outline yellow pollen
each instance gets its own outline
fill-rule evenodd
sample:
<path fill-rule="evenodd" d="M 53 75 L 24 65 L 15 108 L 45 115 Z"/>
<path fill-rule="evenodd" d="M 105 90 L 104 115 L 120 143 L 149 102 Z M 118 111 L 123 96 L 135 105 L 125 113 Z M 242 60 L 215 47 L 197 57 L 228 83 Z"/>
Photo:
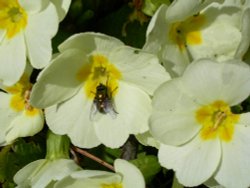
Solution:
<path fill-rule="evenodd" d="M 13 37 L 18 33 L 24 28 L 26 27 L 27 23 L 27 14 L 24 9 L 20 6 L 17 0 L 0 0 L 0 29 L 5 29 L 7 32 L 7 38 L 9 39 Z"/>
<path fill-rule="evenodd" d="M 95 98 L 96 87 L 101 83 L 107 87 L 112 94 L 113 97 L 117 92 L 118 90 L 118 80 L 122 77 L 121 73 L 115 66 L 115 65 L 109 62 L 108 58 L 102 55 L 96 54 L 97 55 L 92 55 L 90 58 L 90 63 L 84 65 L 79 71 L 76 76 L 78 80 L 84 82 L 84 88 L 87 96 L 91 99 Z"/>
<path fill-rule="evenodd" d="M 117 184 L 115 183 L 111 183 L 113 184 L 103 184 L 102 183 L 101 188 L 123 188 L 122 184 L 121 183 Z"/>
<path fill-rule="evenodd" d="M 177 22 L 173 24 L 172 25 L 169 33 L 170 37 L 171 40 L 177 44 L 180 50 L 183 50 L 186 44 L 191 45 L 197 45 L 202 43 L 201 31 L 200 33 L 200 31 L 202 26 L 204 25 L 205 19 L 204 15 L 198 14 L 200 15 L 195 15 L 191 17 L 186 20 L 181 22 Z"/>
<path fill-rule="evenodd" d="M 227 141 L 225 142 L 231 141 L 233 137 L 234 129 L 235 124 L 239 121 L 239 117 L 241 117 L 237 114 L 233 114 L 228 104 L 227 104 L 223 101 L 215 101 L 215 102 L 209 105 L 203 106 L 199 109 L 196 112 L 196 119 L 199 124 L 203 126 L 202 127 L 200 134 L 201 138 L 205 140 L 213 139 L 218 138 L 223 141 Z"/>
<path fill-rule="evenodd" d="M 29 80 L 29 76 L 25 74 L 23 74 L 23 75 L 17 83 L 12 86 L 4 88 L 5 90 L 6 91 L 12 95 L 10 102 L 10 106 L 14 111 L 19 112 L 25 110 L 25 114 L 29 116 L 32 116 L 37 114 L 38 112 L 39 114 L 39 109 L 36 109 L 32 107 L 29 103 L 30 92 L 32 87 L 32 85 Z"/>

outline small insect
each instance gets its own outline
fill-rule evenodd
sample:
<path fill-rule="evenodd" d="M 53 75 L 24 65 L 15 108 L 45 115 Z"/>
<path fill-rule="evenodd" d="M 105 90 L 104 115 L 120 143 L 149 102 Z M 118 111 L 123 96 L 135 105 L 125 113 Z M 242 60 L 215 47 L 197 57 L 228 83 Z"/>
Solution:
<path fill-rule="evenodd" d="M 92 120 L 96 119 L 94 118 L 97 113 L 98 112 L 102 114 L 110 114 L 112 118 L 116 118 L 116 117 L 118 113 L 115 109 L 114 104 L 114 102 L 112 98 L 112 93 L 114 90 L 113 91 L 109 91 L 109 88 L 103 84 L 101 82 L 96 88 L 95 96 L 93 102 L 91 109 L 90 119 Z"/>

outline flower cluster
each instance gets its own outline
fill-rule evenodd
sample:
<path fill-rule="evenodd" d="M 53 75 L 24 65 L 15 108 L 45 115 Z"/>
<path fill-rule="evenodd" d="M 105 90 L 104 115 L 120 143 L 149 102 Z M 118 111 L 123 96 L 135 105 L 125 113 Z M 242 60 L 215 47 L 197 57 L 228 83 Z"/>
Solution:
<path fill-rule="evenodd" d="M 49 129 L 47 141 L 47 154 L 45 158 L 31 163 L 19 170 L 13 179 L 19 187 L 58 187 L 144 188 L 145 184 L 142 174 L 133 164 L 121 159 L 114 160 L 114 172 L 83 169 L 69 158 L 70 142 L 75 146 L 88 149 L 103 145 L 110 148 L 118 148 L 124 145 L 130 135 L 134 135 L 142 144 L 157 147 L 159 163 L 168 169 L 174 170 L 178 181 L 185 186 L 197 186 L 203 184 L 210 186 L 219 185 L 231 188 L 237 187 L 242 188 L 250 186 L 250 112 L 242 107 L 241 112 L 236 112 L 235 107 L 241 105 L 250 95 L 250 71 L 249 60 L 250 32 L 250 1 L 218 0 L 175 0 L 171 3 L 159 5 L 148 26 L 146 34 L 146 41 L 142 49 L 132 47 L 125 44 L 120 40 L 102 33 L 88 32 L 74 34 L 59 45 L 57 54 L 52 54 L 52 39 L 58 31 L 59 22 L 63 20 L 69 8 L 71 1 L 63 0 L 38 0 L 34 1 L 16 0 L 0 1 L 0 123 L 0 146 L 12 144 L 17 138 L 32 136 L 41 131 L 46 123 Z M 30 77 L 34 69 L 42 69 L 35 83 L 31 83 Z M 148 9 L 143 8 L 151 16 L 154 8 Z"/>

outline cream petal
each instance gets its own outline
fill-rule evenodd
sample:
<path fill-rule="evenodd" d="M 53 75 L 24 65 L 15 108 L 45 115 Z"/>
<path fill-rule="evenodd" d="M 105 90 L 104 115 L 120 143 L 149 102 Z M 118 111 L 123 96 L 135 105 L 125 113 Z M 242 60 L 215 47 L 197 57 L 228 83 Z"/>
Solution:
<path fill-rule="evenodd" d="M 186 144 L 179 147 L 166 145 L 161 145 L 159 151 L 158 155 L 160 164 L 168 169 L 172 169 L 176 172 L 176 176 L 179 182 L 185 186 L 196 186 L 202 184 L 212 176 L 216 170 L 220 162 L 221 156 L 221 149 L 220 142 L 218 139 L 206 141 L 202 140 L 198 135 L 193 140 Z"/>
<path fill-rule="evenodd" d="M 91 148 L 96 146 L 100 144 L 100 142 L 96 135 L 93 123 L 90 119 L 90 112 L 92 101 L 88 99 L 84 93 L 83 87 L 77 94 L 68 100 L 56 106 L 53 106 L 45 109 L 45 116 L 49 127 L 54 133 L 62 135 L 67 134 L 70 138 L 73 144 L 79 147 L 87 148 Z"/>
<path fill-rule="evenodd" d="M 144 90 L 151 95 L 152 95 L 156 88 L 161 84 L 166 81 L 170 79 L 170 76 L 160 64 L 159 60 L 158 59 L 155 55 L 141 51 L 141 50 L 125 46 L 124 47 L 116 48 L 118 49 L 114 50 L 110 56 L 110 60 L 122 73 L 122 80 L 138 86 Z"/>
<path fill-rule="evenodd" d="M 22 7 L 23 8 L 29 13 L 27 14 L 33 14 L 38 12 L 42 10 L 48 6 L 49 2 L 49 0 L 40 0 L 32 1 L 22 0 L 18 0 L 18 1 Z"/>
<path fill-rule="evenodd" d="M 37 14 L 31 15 L 28 18 L 28 24 L 25 31 L 25 38 L 27 46 L 27 52 L 29 60 L 33 67 L 37 68 L 38 69 L 43 68 L 47 65 L 48 65 L 51 59 L 52 55 L 52 50 L 51 41 L 52 37 L 56 34 L 58 27 L 58 17 L 55 6 L 51 3 L 50 4 L 46 9 L 41 12 Z"/>
<path fill-rule="evenodd" d="M 241 28 L 240 28 L 242 36 L 241 38 L 241 42 L 237 49 L 236 53 L 235 54 L 235 58 L 239 58 L 242 59 L 242 58 L 247 51 L 249 47 L 250 41 L 250 22 L 249 24 L 250 16 L 250 8 L 246 8 L 248 9 L 244 10 L 241 20 Z"/>
<path fill-rule="evenodd" d="M 43 165 L 46 161 L 46 159 L 39 159 L 41 160 L 37 160 L 32 162 L 28 164 L 16 173 L 14 177 L 14 181 L 19 187 L 24 186 L 29 186 L 26 184 L 29 184 L 31 180 L 31 178 L 27 178 L 32 175 L 32 173 L 36 172 L 36 170 L 38 167 L 42 167 Z"/>
<path fill-rule="evenodd" d="M 50 161 L 50 160 L 43 159 L 41 160 L 35 161 L 29 164 L 17 172 L 17 173 L 14 178 L 14 181 L 21 187 L 26 187 L 43 188 L 47 186 L 51 181 L 54 181 L 59 180 L 75 171 L 80 169 L 80 168 L 73 160 L 65 159 L 59 159 Z"/>
<path fill-rule="evenodd" d="M 82 51 L 87 54 L 95 53 L 104 55 L 109 56 L 110 53 L 116 48 L 124 45 L 121 41 L 113 37 L 104 34 L 98 33 L 89 32 L 85 32 L 85 33 L 76 34 L 72 36 L 62 43 L 58 48 L 60 52 L 62 52 L 68 49 L 76 48 L 77 49 Z"/>
<path fill-rule="evenodd" d="M 114 167 L 116 172 L 119 173 L 121 173 L 123 178 L 122 181 L 123 188 L 130 188 L 134 187 L 137 188 L 145 188 L 145 181 L 142 174 L 138 168 L 137 168 L 133 165 L 127 161 L 120 159 L 116 159 L 114 163 Z"/>
<path fill-rule="evenodd" d="M 20 33 L 14 37 L 10 39 L 5 39 L 0 46 L 0 55 L 1 59 L 0 64 L 0 80 L 4 85 L 9 86 L 14 84 L 19 80 L 23 73 L 25 68 L 26 62 L 26 50 L 24 38 L 22 33 Z"/>
<path fill-rule="evenodd" d="M 6 142 L 9 143 L 13 142 L 16 138 L 23 137 L 32 136 L 42 130 L 44 123 L 44 118 L 43 113 L 42 111 L 38 111 L 40 112 L 36 114 L 31 116 L 26 115 L 25 111 L 23 111 L 23 113 L 14 118 L 10 125 L 6 131 Z"/>
<path fill-rule="evenodd" d="M 40 73 L 37 82 L 32 89 L 30 100 L 32 106 L 41 108 L 45 108 L 54 105 L 63 101 L 71 97 L 78 91 L 82 84 L 82 82 L 76 78 L 79 71 L 84 64 L 88 62 L 87 58 L 84 54 L 77 50 L 69 50 L 61 54 L 54 59 L 50 66 L 49 66 Z"/>
<path fill-rule="evenodd" d="M 142 144 L 146 146 L 149 146 L 154 147 L 158 149 L 159 149 L 160 145 L 160 142 L 159 142 L 154 138 L 150 132 L 151 131 L 147 131 L 147 132 L 140 134 L 138 134 L 136 135 L 136 139 Z"/>
<path fill-rule="evenodd" d="M 174 1 L 169 7 L 167 11 L 166 16 L 167 20 L 176 21 L 182 21 L 182 20 L 187 18 L 188 17 L 196 14 L 214 2 L 222 3 L 225 0 L 205 0 L 207 1 L 201 0 L 188 0 L 190 1 L 182 0 L 177 0 L 179 1 Z"/>
<path fill-rule="evenodd" d="M 229 62 L 218 63 L 208 59 L 202 59 L 190 64 L 184 73 L 182 81 L 188 91 L 196 97 L 198 102 L 202 104 L 209 104 L 217 100 L 221 100 L 226 102 L 231 106 L 238 104 L 248 97 L 250 90 L 250 69 L 248 65 L 241 62 L 242 61 L 237 60 L 227 61 Z"/>
<path fill-rule="evenodd" d="M 10 105 L 11 97 L 13 96 L 6 93 L 0 92 L 0 120 L 1 124 L 0 129 L 1 129 L 0 134 L 0 146 L 8 144 L 6 142 L 6 131 L 15 117 L 18 116 L 19 113 L 11 109 Z"/>
<path fill-rule="evenodd" d="M 242 38 L 242 34 L 240 28 L 241 16 L 242 12 L 240 8 L 234 7 L 223 6 L 220 8 L 212 6 L 205 10 L 202 14 L 204 17 L 204 22 L 202 26 L 199 31 L 201 36 L 201 42 L 198 44 L 187 44 L 190 53 L 194 59 L 206 58 L 210 58 L 215 59 L 221 62 L 222 61 L 228 60 L 233 58 L 238 47 L 241 42 Z"/>
<path fill-rule="evenodd" d="M 235 124 L 235 131 L 233 137 L 233 139 L 229 142 L 222 142 L 222 157 L 221 164 L 219 168 L 217 173 L 215 174 L 215 178 L 218 182 L 219 184 L 223 185 L 228 188 L 235 188 L 233 187 L 242 188 L 249 187 L 250 183 L 250 178 L 249 180 L 250 172 L 250 161 L 249 163 L 250 157 L 250 128 L 244 125 L 239 124 Z"/>
<path fill-rule="evenodd" d="M 112 173 L 103 171 L 89 170 L 84 170 L 76 172 L 73 173 L 69 176 L 64 178 L 60 181 L 55 184 L 55 188 L 62 188 L 60 187 L 69 188 L 80 188 L 78 187 L 98 188 L 102 187 L 103 184 L 108 184 L 117 183 L 121 182 L 121 176 L 117 174 Z"/>
<path fill-rule="evenodd" d="M 58 14 L 61 22 L 62 19 L 63 20 L 67 13 L 71 3 L 71 0 L 52 0 L 50 1 L 54 4 L 57 9 Z"/>
<path fill-rule="evenodd" d="M 191 98 L 184 90 L 181 84 L 180 79 L 174 79 L 163 84 L 157 89 L 154 95 L 152 105 L 153 103 L 153 110 L 152 115 L 150 119 L 150 131 L 153 136 L 158 140 L 165 144 L 176 145 L 182 144 L 186 142 L 195 136 L 201 127 L 197 122 L 195 118 L 195 110 L 197 110 L 199 106 L 194 99 Z"/>
<path fill-rule="evenodd" d="M 146 41 L 143 47 L 143 50 L 156 54 L 161 50 L 162 46 L 166 40 L 167 35 L 164 33 L 167 33 L 167 29 L 165 15 L 168 6 L 164 4 L 162 4 L 157 10 L 151 19 L 151 20 L 148 26 L 146 34 Z"/>
<path fill-rule="evenodd" d="M 94 122 L 93 126 L 94 126 L 96 134 L 101 143 L 102 143 L 106 146 L 112 148 L 117 148 L 123 145 L 126 141 L 129 136 L 129 132 L 125 122 L 124 121 L 123 117 L 122 117 L 118 114 L 116 118 L 113 118 L 107 115 L 103 115 L 103 117 L 101 117 L 100 121 L 96 122 Z"/>

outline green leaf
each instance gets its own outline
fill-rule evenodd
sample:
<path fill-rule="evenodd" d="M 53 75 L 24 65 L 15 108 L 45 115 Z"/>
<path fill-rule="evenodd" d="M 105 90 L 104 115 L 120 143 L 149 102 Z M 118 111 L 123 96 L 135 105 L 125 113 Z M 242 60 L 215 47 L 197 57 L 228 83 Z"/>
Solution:
<path fill-rule="evenodd" d="M 0 154 L 0 183 L 2 183 L 2 187 L 10 188 L 15 186 L 14 185 L 13 178 L 17 171 L 27 164 L 31 162 L 44 157 L 44 149 L 42 149 L 41 145 L 37 144 L 33 142 L 25 142 L 24 139 L 18 139 L 13 145 L 9 145 L 2 148 Z"/>
<path fill-rule="evenodd" d="M 143 175 L 145 179 L 146 183 L 150 182 L 154 177 L 161 169 L 161 167 L 156 156 L 152 155 L 147 155 L 144 153 L 140 153 L 137 159 L 129 161 L 139 168 Z"/>

